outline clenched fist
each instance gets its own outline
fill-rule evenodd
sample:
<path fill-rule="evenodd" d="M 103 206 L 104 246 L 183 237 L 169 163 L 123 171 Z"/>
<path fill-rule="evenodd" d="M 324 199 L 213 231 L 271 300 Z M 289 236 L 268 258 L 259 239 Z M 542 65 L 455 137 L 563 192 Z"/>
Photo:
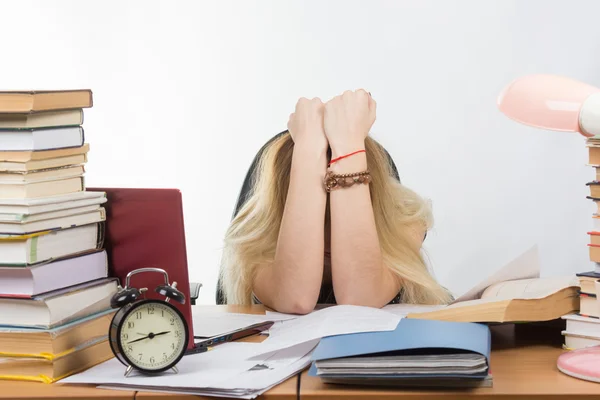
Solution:
<path fill-rule="evenodd" d="M 324 123 L 325 133 L 332 151 L 332 157 L 336 157 L 357 150 L 364 149 L 364 141 L 368 134 L 376 118 L 376 104 L 369 93 L 361 89 L 356 91 L 346 91 L 341 95 L 335 97 L 325 104 L 324 119 Z"/>
<path fill-rule="evenodd" d="M 318 151 L 326 152 L 328 148 L 328 143 L 325 135 L 323 122 L 324 114 L 324 105 L 319 98 L 314 98 L 310 100 L 301 97 L 297 102 L 295 112 L 290 115 L 288 123 L 288 130 L 294 142 L 295 146 L 300 146 Z"/>

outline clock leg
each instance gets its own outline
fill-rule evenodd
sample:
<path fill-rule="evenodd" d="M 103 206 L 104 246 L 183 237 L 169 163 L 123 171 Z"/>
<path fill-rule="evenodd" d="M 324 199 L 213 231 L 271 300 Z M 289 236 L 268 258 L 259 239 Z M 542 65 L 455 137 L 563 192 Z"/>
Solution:
<path fill-rule="evenodd" d="M 124 377 L 128 377 L 133 370 L 133 366 L 129 365 L 126 370 L 124 375 L 126 376 Z"/>
<path fill-rule="evenodd" d="M 176 366 L 174 366 L 171 368 L 174 372 L 175 373 L 177 374 L 178 372 L 178 370 Z"/>

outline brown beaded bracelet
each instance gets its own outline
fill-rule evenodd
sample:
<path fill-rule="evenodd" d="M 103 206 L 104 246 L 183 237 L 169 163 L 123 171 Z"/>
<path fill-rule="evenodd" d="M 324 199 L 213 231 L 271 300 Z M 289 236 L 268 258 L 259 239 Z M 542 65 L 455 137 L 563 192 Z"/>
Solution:
<path fill-rule="evenodd" d="M 326 192 L 330 192 L 335 189 L 353 186 L 355 184 L 369 184 L 371 180 L 370 172 L 368 170 L 363 172 L 343 174 L 335 174 L 329 169 L 324 179 L 324 184 Z"/>

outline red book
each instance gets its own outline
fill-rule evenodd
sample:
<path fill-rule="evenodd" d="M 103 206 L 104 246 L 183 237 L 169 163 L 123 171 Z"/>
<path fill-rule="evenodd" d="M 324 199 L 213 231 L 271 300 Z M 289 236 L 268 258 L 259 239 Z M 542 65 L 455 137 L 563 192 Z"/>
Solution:
<path fill-rule="evenodd" d="M 170 283 L 177 282 L 177 289 L 185 295 L 185 304 L 170 302 L 180 310 L 188 323 L 189 331 L 188 350 L 194 347 L 193 327 L 190 298 L 190 285 L 189 281 L 181 191 L 174 189 L 88 188 L 89 191 L 106 191 L 107 201 L 104 205 L 107 215 L 106 219 L 105 246 L 108 254 L 109 268 L 109 275 L 120 279 L 120 284 L 124 287 L 127 274 L 135 269 L 147 267 L 161 268 L 167 272 Z M 148 287 L 145 298 L 165 300 L 165 298 L 154 291 L 157 286 L 164 283 L 164 275 L 153 272 L 146 272 L 132 276 L 130 285 L 137 288 Z"/>

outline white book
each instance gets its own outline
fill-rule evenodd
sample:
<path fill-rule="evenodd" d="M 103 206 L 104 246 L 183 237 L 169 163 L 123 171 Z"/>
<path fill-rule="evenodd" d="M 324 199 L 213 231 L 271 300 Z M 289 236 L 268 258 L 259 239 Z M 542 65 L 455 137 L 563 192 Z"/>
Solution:
<path fill-rule="evenodd" d="M 570 314 L 562 317 L 562 319 L 566 320 L 566 330 L 568 333 L 575 334 L 590 336 L 594 336 L 600 338 L 600 319 L 598 318 L 589 317 L 576 314 Z"/>
<path fill-rule="evenodd" d="M 0 222 L 0 236 L 19 235 L 49 230 L 53 230 L 85 225 L 105 221 L 106 217 L 105 209 L 101 207 L 96 210 L 80 214 L 71 215 L 64 217 L 50 219 L 38 221 L 19 223 L 12 223 Z"/>
<path fill-rule="evenodd" d="M 596 232 L 600 232 L 600 216 L 594 214 L 592 218 L 592 228 L 591 230 Z"/>
<path fill-rule="evenodd" d="M 23 221 L 30 218 L 32 215 L 51 212 L 96 204 L 101 204 L 107 201 L 105 192 L 84 191 L 64 195 L 40 198 L 32 199 L 16 199 L 4 200 L 0 199 L 0 221 L 7 220 Z M 9 216 L 14 215 L 14 217 Z"/>
<path fill-rule="evenodd" d="M 51 150 L 65 148 L 82 146 L 84 143 L 84 129 L 80 126 L 73 126 L 69 127 L 38 128 L 30 129 L 0 129 L 0 151 L 32 151 Z"/>
<path fill-rule="evenodd" d="M 566 331 L 562 331 L 565 341 L 564 345 L 567 349 L 572 350 L 595 346 L 600 345 L 600 337 L 591 336 L 587 335 L 582 335 L 577 333 L 573 333 Z"/>
<path fill-rule="evenodd" d="M 86 213 L 100 209 L 101 204 L 94 204 L 86 206 L 71 208 L 54 211 L 43 213 L 26 215 L 20 214 L 0 214 L 0 222 L 15 223 L 15 224 L 28 222 L 28 223 L 32 222 L 65 217 L 73 215 Z"/>
<path fill-rule="evenodd" d="M 83 176 L 78 177 L 30 183 L 0 183 L 0 198 L 6 199 L 25 198 L 35 198 L 61 195 L 76 192 L 85 191 L 85 186 Z"/>
<path fill-rule="evenodd" d="M 110 300 L 117 290 L 117 279 L 104 279 L 98 281 L 88 282 L 80 285 L 62 289 L 30 298 L 0 298 L 0 325 L 6 326 L 48 329 L 100 312 L 110 309 Z"/>
<path fill-rule="evenodd" d="M 108 277 L 108 264 L 106 250 L 76 257 L 20 268 L 0 267 L 0 296 L 20 296 L 29 297 L 94 280 Z"/>
<path fill-rule="evenodd" d="M 97 223 L 73 228 L 41 232 L 37 234 L 28 235 L 12 236 L 9 239 L 0 237 L 0 266 L 19 267 L 25 267 L 33 264 L 40 263 L 98 249 L 100 249 L 103 241 L 103 231 L 101 223 Z"/>

